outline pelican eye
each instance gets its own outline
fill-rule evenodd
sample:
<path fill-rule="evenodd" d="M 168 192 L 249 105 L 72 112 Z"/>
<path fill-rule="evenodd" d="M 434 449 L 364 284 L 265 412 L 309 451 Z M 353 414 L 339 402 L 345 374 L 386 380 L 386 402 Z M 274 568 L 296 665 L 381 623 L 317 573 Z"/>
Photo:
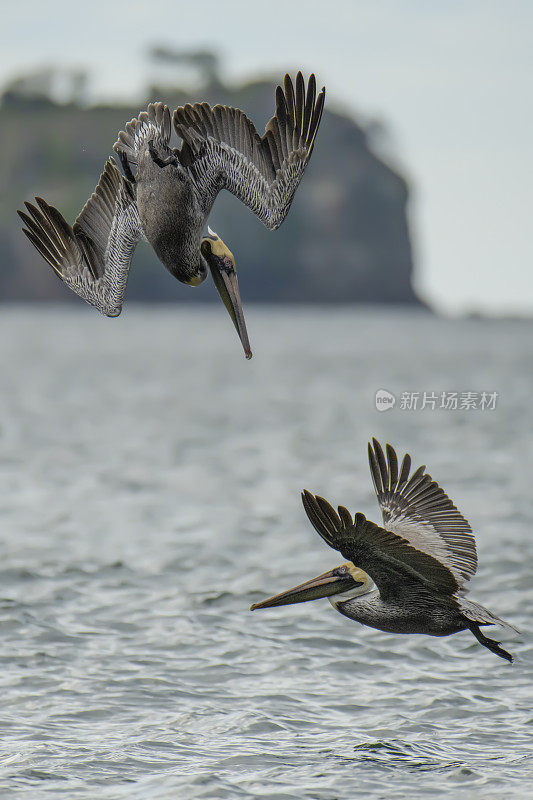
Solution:
<path fill-rule="evenodd" d="M 219 268 L 228 274 L 231 274 L 235 272 L 235 266 L 232 260 L 228 256 L 223 256 L 220 260 Z"/>
<path fill-rule="evenodd" d="M 337 567 L 336 574 L 339 575 L 345 575 L 348 571 L 346 566 L 342 566 L 338 568 Z"/>

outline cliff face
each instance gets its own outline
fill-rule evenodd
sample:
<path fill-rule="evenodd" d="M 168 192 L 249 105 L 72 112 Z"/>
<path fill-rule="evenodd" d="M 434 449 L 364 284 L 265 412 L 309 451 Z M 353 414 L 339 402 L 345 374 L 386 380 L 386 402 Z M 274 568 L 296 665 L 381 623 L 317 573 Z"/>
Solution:
<path fill-rule="evenodd" d="M 209 222 L 235 253 L 243 297 L 246 301 L 279 302 L 326 302 L 419 303 L 410 284 L 413 266 L 406 215 L 407 183 L 370 151 L 363 130 L 352 120 L 326 109 L 313 156 L 285 223 L 274 234 L 267 231 L 244 206 L 224 191 L 217 200 Z M 0 165 L 0 296 L 4 299 L 31 300 L 77 300 L 60 283 L 20 231 L 16 209 L 37 193 L 59 208 L 71 224 L 93 190 L 119 129 L 144 106 L 84 109 L 74 105 L 61 106 L 48 102 L 5 102 L 0 111 L 3 156 Z M 149 247 L 141 245 L 135 254 L 126 298 L 138 300 L 207 301 L 215 295 L 206 285 L 192 293 L 166 273 Z M 273 83 L 261 82 L 234 91 L 220 86 L 200 93 L 209 102 L 239 106 L 245 110 L 261 132 L 273 109 Z M 163 99 L 172 107 L 190 100 L 184 93 L 153 90 L 150 99 Z"/>

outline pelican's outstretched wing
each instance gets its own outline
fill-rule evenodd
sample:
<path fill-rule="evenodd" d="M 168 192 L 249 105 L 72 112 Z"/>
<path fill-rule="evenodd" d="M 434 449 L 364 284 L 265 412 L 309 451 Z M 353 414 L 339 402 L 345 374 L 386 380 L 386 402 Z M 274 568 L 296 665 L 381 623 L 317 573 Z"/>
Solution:
<path fill-rule="evenodd" d="M 406 454 L 399 469 L 395 450 L 388 443 L 386 459 L 379 442 L 374 439 L 368 446 L 368 456 L 372 478 L 383 517 L 383 523 L 386 529 L 403 537 L 414 547 L 431 555 L 451 570 L 460 586 L 470 579 L 477 569 L 476 545 L 470 526 L 467 521 L 454 505 L 444 490 L 427 474 L 425 466 L 420 467 L 409 477 L 411 458 Z"/>
<path fill-rule="evenodd" d="M 96 188 L 72 227 L 65 220 L 58 210 L 37 197 L 35 206 L 30 203 L 25 203 L 28 213 L 18 212 L 26 226 L 23 231 L 44 258 L 68 287 L 107 316 L 118 316 L 121 310 L 131 259 L 136 245 L 144 237 L 132 186 L 121 175 L 114 160 L 109 158 Z"/>
<path fill-rule="evenodd" d="M 174 126 L 177 133 L 184 141 L 178 156 L 181 163 L 189 172 L 196 188 L 198 201 L 203 212 L 207 215 L 219 191 L 225 188 L 248 206 L 269 229 L 274 230 L 283 222 L 312 152 L 324 105 L 325 88 L 317 96 L 315 77 L 311 74 L 306 91 L 302 74 L 298 73 L 294 87 L 291 78 L 286 74 L 283 89 L 278 85 L 276 92 L 276 113 L 267 125 L 265 134 L 260 138 L 253 124 L 241 110 L 219 105 L 212 108 L 206 103 L 183 106 L 174 111 Z"/>
<path fill-rule="evenodd" d="M 458 589 L 459 585 L 452 571 L 431 555 L 412 546 L 406 539 L 371 522 L 358 512 L 353 519 L 347 508 L 339 506 L 337 511 L 323 498 L 304 491 L 302 495 L 303 504 L 309 519 L 316 530 L 331 547 L 341 552 L 343 556 L 372 577 L 384 601 L 409 597 L 410 604 L 424 603 L 427 598 L 435 594 L 452 596 Z"/>

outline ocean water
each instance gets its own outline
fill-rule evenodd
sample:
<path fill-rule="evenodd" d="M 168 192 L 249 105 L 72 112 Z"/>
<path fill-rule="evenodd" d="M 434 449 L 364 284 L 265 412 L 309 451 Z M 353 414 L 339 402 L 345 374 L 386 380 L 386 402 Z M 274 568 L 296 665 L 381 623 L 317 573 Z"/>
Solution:
<path fill-rule="evenodd" d="M 82 304 L 68 308 L 2 308 L 0 422 L 0 665 L 0 797 L 160 800 L 176 797 L 347 800 L 354 798 L 525 798 L 533 791 L 531 646 L 533 477 L 533 327 L 526 322 L 438 319 L 424 314 L 372 309 L 246 309 L 254 359 L 247 363 L 223 308 L 127 308 L 118 320 L 106 320 Z M 480 646 L 468 632 L 445 638 L 391 635 L 363 627 L 337 614 L 326 600 L 250 613 L 249 604 L 330 568 L 344 560 L 310 528 L 298 497 L 305 487 L 380 522 L 367 464 L 366 444 L 371 435 L 411 453 L 415 466 L 424 463 L 471 522 L 477 538 L 480 562 L 471 596 L 523 631 L 499 636 L 517 659 L 512 666 Z M 442 391 L 481 403 L 481 391 L 496 398 L 496 408 L 438 409 Z M 394 409 L 376 411 L 375 393 L 382 388 L 396 396 Z"/>

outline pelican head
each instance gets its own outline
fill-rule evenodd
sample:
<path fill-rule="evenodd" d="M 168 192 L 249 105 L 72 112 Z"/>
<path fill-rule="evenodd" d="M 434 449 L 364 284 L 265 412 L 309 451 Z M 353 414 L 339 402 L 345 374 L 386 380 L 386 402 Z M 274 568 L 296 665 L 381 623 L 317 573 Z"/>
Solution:
<path fill-rule="evenodd" d="M 369 576 L 351 562 L 345 562 L 339 566 L 293 588 L 251 606 L 250 610 L 310 601 L 325 597 L 329 600 L 336 609 L 338 604 L 371 591 L 373 587 L 373 583 Z"/>
<path fill-rule="evenodd" d="M 208 227 L 208 234 L 202 238 L 200 247 L 201 255 L 210 271 L 217 290 L 232 319 L 242 344 L 247 359 L 252 357 L 241 301 L 234 258 L 233 254 L 218 235 Z"/>

